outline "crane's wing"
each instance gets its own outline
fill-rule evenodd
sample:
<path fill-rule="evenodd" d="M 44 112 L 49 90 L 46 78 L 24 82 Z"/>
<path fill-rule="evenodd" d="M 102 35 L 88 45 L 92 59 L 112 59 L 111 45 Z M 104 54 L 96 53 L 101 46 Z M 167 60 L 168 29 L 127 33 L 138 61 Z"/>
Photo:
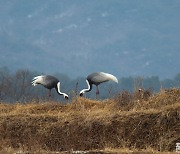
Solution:
<path fill-rule="evenodd" d="M 108 73 L 100 72 L 95 72 L 97 73 L 93 73 L 88 76 L 87 79 L 91 81 L 91 82 L 96 84 L 104 82 L 111 80 L 117 83 L 118 83 L 118 79 L 113 75 Z"/>
<path fill-rule="evenodd" d="M 37 76 L 32 79 L 33 81 L 32 80 L 32 85 L 35 86 L 38 84 L 42 84 L 43 82 L 44 76 L 42 75 L 38 76 Z"/>
<path fill-rule="evenodd" d="M 108 73 L 100 72 L 100 75 L 107 79 L 107 80 L 111 80 L 117 83 L 118 83 L 118 79 L 113 75 Z"/>
<path fill-rule="evenodd" d="M 57 86 L 57 84 L 59 81 L 56 77 L 49 75 L 39 75 L 41 76 L 37 76 L 33 78 L 32 85 L 37 86 L 35 85 L 40 84 L 46 87 L 47 88 L 52 88 Z"/>

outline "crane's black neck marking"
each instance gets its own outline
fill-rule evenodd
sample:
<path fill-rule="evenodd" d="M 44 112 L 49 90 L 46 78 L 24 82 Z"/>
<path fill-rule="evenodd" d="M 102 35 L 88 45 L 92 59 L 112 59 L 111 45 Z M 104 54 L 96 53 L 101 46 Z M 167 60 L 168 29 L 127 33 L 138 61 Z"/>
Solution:
<path fill-rule="evenodd" d="M 69 96 L 67 94 L 60 91 L 60 82 L 58 82 L 56 87 L 55 88 L 57 92 L 59 95 L 63 95 L 65 99 L 68 99 Z"/>
<path fill-rule="evenodd" d="M 92 85 L 87 79 L 86 82 L 88 86 L 88 88 L 86 89 L 84 89 L 80 92 L 84 92 L 82 93 L 87 92 L 88 92 L 92 90 Z"/>
<path fill-rule="evenodd" d="M 65 95 L 65 93 L 62 93 L 60 90 L 60 82 L 58 82 L 56 87 L 55 88 L 58 94 L 61 95 Z"/>
<path fill-rule="evenodd" d="M 92 84 L 87 80 L 86 80 L 88 87 L 89 88 L 85 91 L 88 92 L 92 90 Z"/>

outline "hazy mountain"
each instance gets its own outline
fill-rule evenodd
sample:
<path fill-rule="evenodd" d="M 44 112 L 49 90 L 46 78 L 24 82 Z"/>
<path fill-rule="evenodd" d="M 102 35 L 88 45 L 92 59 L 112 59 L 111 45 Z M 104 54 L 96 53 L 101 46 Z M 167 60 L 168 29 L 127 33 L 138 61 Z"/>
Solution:
<path fill-rule="evenodd" d="M 153 75 L 157 75 L 162 78 L 171 77 L 180 72 L 180 1 L 178 0 L 94 0 L 90 1 L 80 0 L 34 0 L 28 1 L 22 0 L 4 1 L 0 0 L 0 7 L 0 65 L 9 67 L 12 71 L 21 68 L 26 68 L 40 72 L 47 73 L 63 73 L 67 74 L 73 78 L 79 76 L 84 76 L 95 71 L 104 71 L 112 73 L 119 77 L 133 75 L 149 76 Z"/>

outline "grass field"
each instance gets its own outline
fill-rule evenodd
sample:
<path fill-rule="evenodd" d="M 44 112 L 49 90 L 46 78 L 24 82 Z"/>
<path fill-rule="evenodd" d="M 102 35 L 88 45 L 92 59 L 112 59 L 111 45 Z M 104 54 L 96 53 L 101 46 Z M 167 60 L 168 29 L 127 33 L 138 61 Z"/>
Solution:
<path fill-rule="evenodd" d="M 130 93 L 126 91 L 122 92 L 110 99 L 104 100 L 92 100 L 84 98 L 75 97 L 72 101 L 67 104 L 63 104 L 58 102 L 43 102 L 39 103 L 33 102 L 29 102 L 25 104 L 0 104 L 0 153 L 65 153 L 127 153 L 132 152 L 136 153 L 143 152 L 155 153 L 162 152 L 175 152 L 176 143 L 180 141 L 180 89 L 169 89 L 167 90 L 162 90 L 156 94 L 152 94 L 147 91 Z"/>

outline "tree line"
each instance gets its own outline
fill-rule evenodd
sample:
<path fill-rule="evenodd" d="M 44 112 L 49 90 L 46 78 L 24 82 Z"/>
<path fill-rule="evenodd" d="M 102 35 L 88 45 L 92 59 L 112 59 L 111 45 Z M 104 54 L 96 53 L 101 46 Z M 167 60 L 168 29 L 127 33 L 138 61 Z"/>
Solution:
<path fill-rule="evenodd" d="M 18 70 L 15 72 L 10 72 L 7 68 L 3 67 L 4 68 L 0 68 L 0 101 L 5 102 L 12 103 L 19 102 L 23 103 L 35 101 L 36 102 L 44 101 L 49 99 L 48 95 L 48 90 L 39 85 L 35 87 L 31 85 L 32 79 L 35 76 L 43 74 L 38 72 L 22 69 L 24 70 Z M 144 77 L 125 77 L 119 78 L 119 82 L 118 84 L 111 82 L 104 83 L 99 86 L 100 92 L 99 99 L 103 99 L 107 98 L 112 97 L 117 94 L 121 91 L 125 90 L 131 92 L 138 88 L 144 89 L 148 89 L 154 92 L 158 92 L 160 89 L 173 88 L 180 88 L 180 72 L 172 79 L 166 79 L 160 80 L 158 76 Z M 80 90 L 87 87 L 86 82 L 85 83 L 86 77 L 79 77 L 75 79 L 71 79 L 70 77 L 64 74 L 56 73 L 52 74 L 60 80 L 61 84 L 61 90 L 66 93 L 72 98 L 78 95 Z M 58 95 L 55 90 L 52 90 L 52 96 L 50 99 L 56 101 L 64 101 L 63 97 Z M 92 91 L 86 94 L 86 97 L 91 98 L 95 98 L 95 92 L 96 88 L 94 87 Z"/>

